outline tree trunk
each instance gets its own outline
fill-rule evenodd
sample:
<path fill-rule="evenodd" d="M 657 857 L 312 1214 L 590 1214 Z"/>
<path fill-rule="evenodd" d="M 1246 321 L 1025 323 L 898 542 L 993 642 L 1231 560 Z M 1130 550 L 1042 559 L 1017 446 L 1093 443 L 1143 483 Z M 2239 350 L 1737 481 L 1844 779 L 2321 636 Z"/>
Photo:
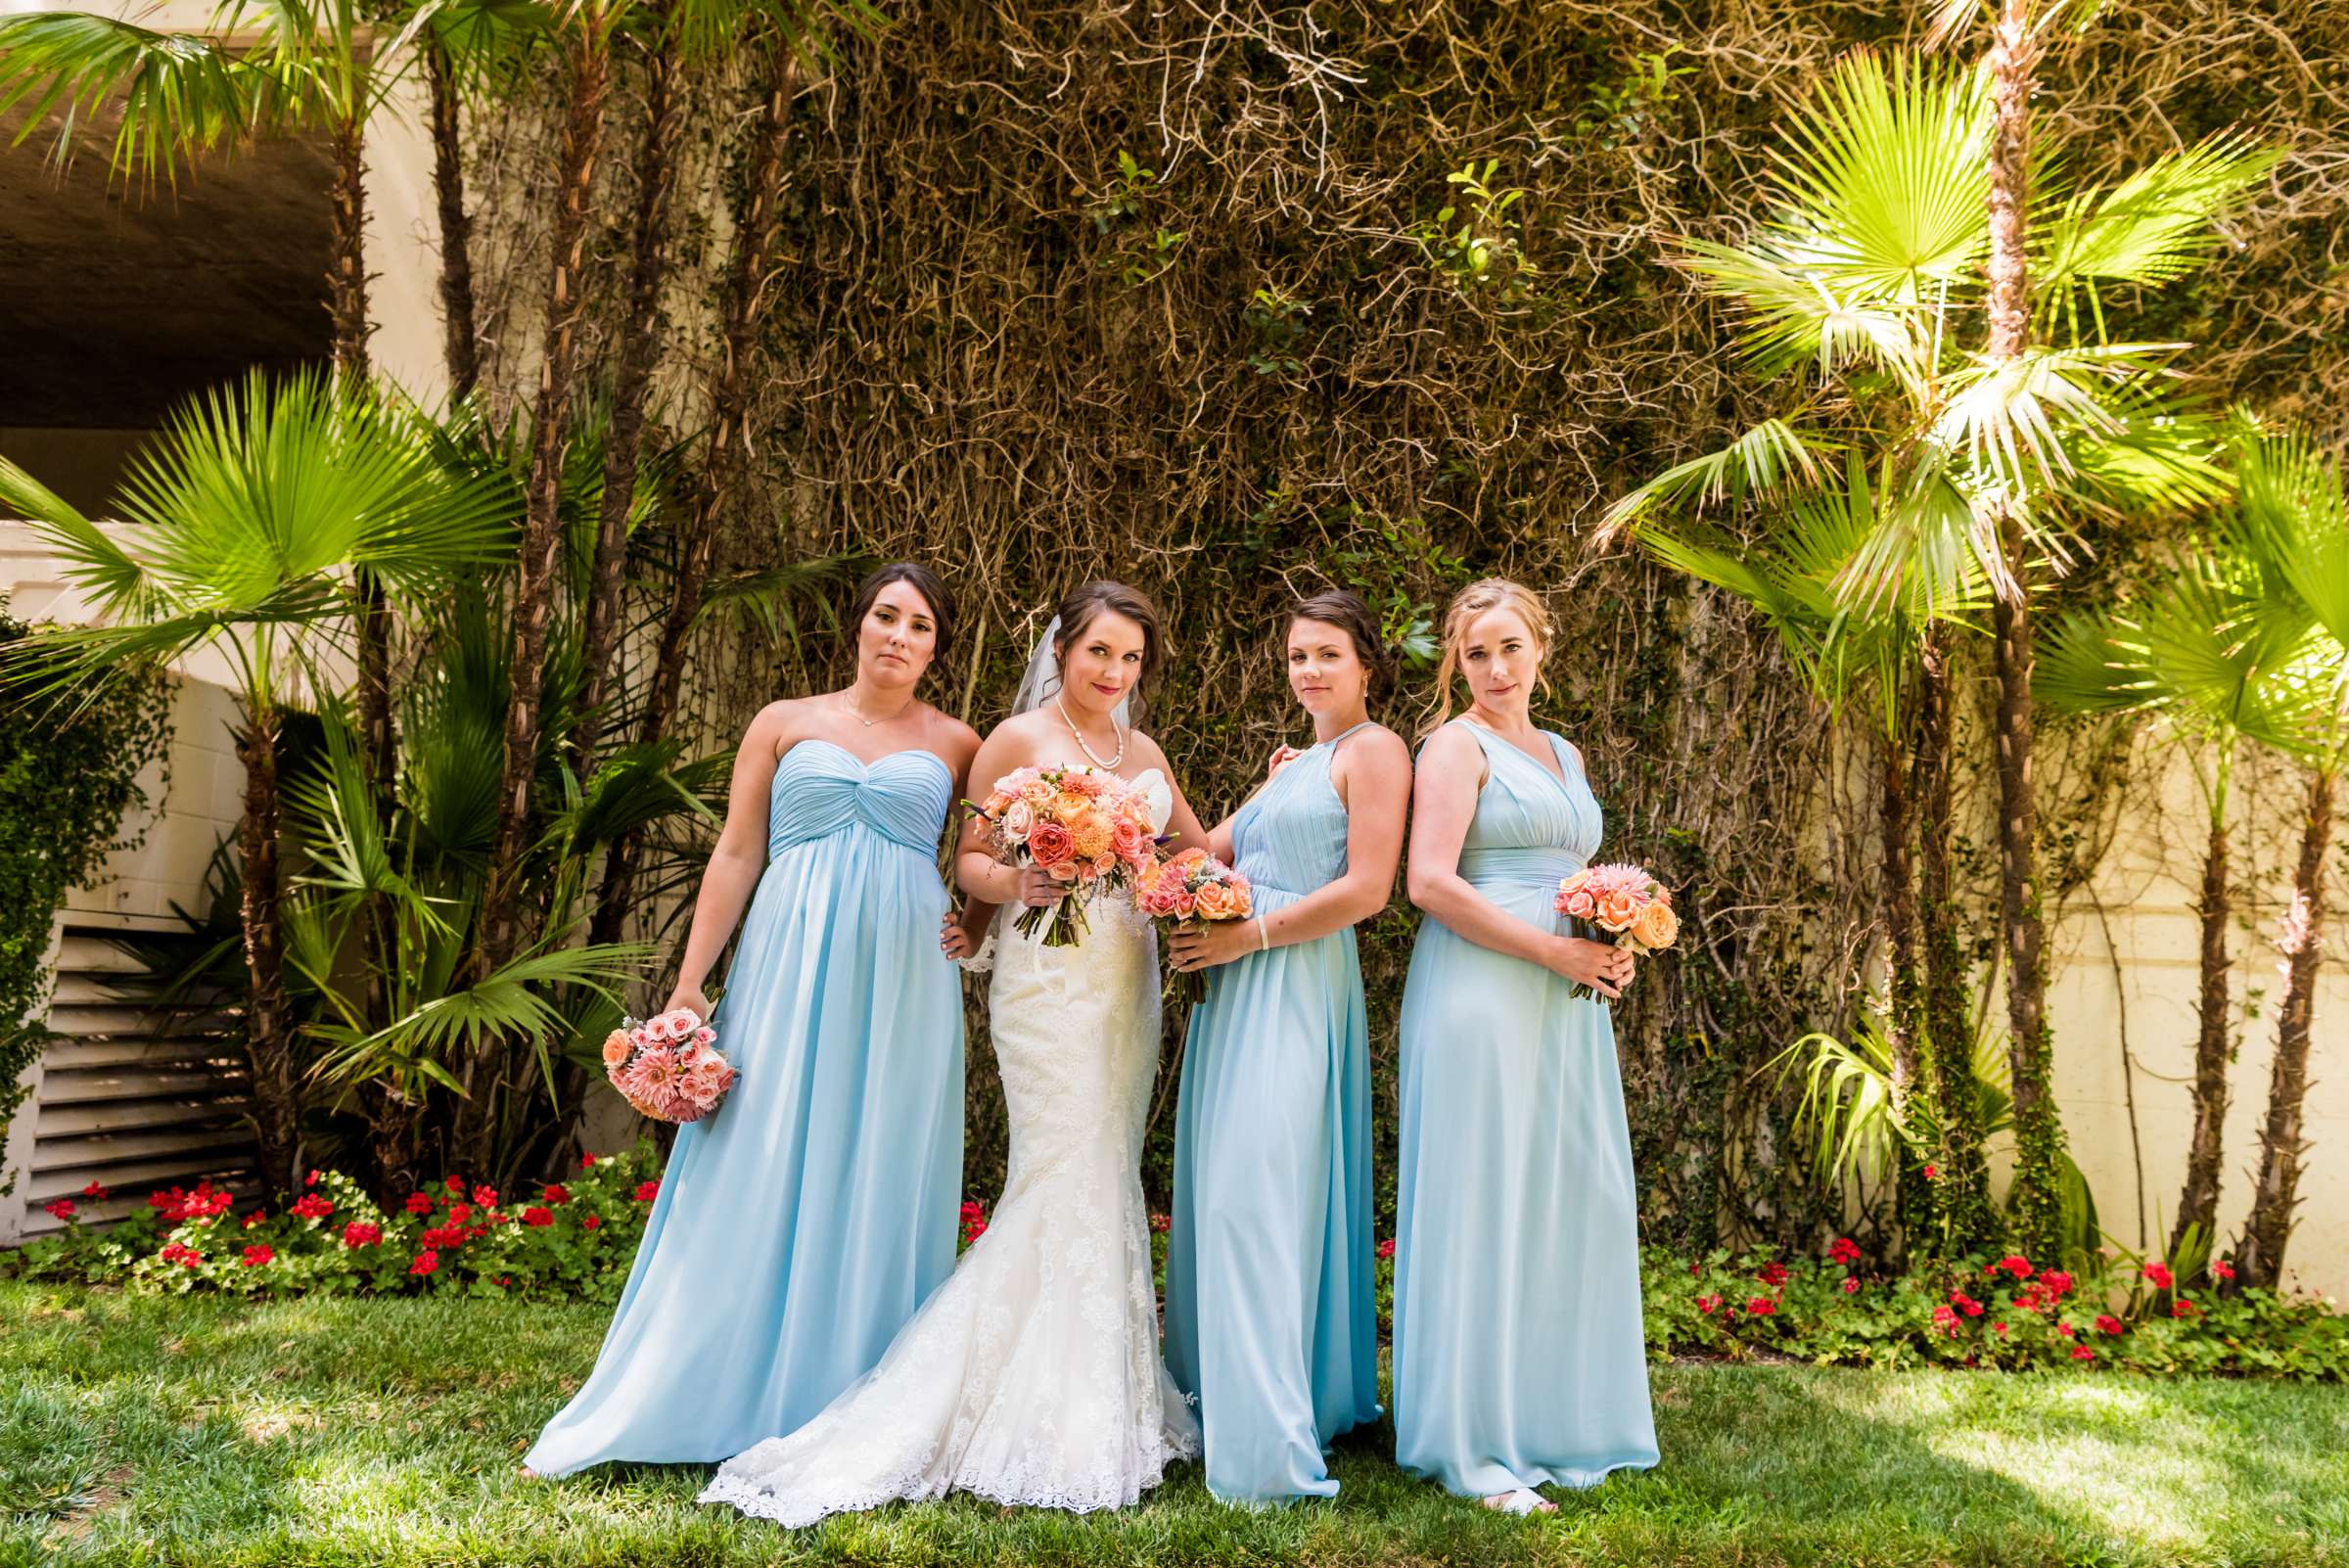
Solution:
<path fill-rule="evenodd" d="M 446 48 L 426 30 L 424 53 L 431 101 L 436 191 L 440 237 L 440 295 L 443 311 L 444 350 L 452 402 L 471 395 L 479 381 L 477 310 L 470 260 L 470 217 L 466 209 L 461 132 L 461 98 Z"/>
<path fill-rule="evenodd" d="M 239 836 L 243 882 L 241 919 L 250 992 L 246 1044 L 252 1075 L 252 1117 L 260 1175 L 267 1191 L 281 1193 L 292 1190 L 299 1140 L 299 1094 L 293 1048 L 293 1018 L 285 987 L 278 852 L 280 803 L 275 751 L 277 736 L 273 713 L 250 714 L 234 739 L 246 771 L 246 799 Z"/>
<path fill-rule="evenodd" d="M 1881 764 L 1880 816 L 1882 893 L 1887 945 L 1892 1112 L 1904 1130 L 1914 1127 L 1913 1114 L 1930 1099 L 1931 1081 L 1924 1058 L 1923 994 L 1917 956 L 1918 916 L 1911 837 L 1911 765 L 1894 734 L 1877 731 Z M 1912 1143 L 1900 1141 L 1894 1204 L 1905 1234 L 1919 1238 L 1930 1232 L 1931 1192 Z M 1895 696 L 1891 700 L 1896 712 L 1903 711 Z"/>
<path fill-rule="evenodd" d="M 680 546 L 680 560 L 669 612 L 664 623 L 642 735 L 648 745 L 665 735 L 678 696 L 686 639 L 700 609 L 713 552 L 717 516 L 733 493 L 747 450 L 749 418 L 748 374 L 766 296 L 765 263 L 773 245 L 789 112 L 801 72 L 797 56 L 786 38 L 774 41 L 754 150 L 748 203 L 738 225 L 729 269 L 723 348 L 712 388 L 712 436 L 704 475 Z"/>
<path fill-rule="evenodd" d="M 2044 923 L 2037 878 L 2032 675 L 2034 658 L 2026 540 L 2022 517 L 2012 505 L 2000 505 L 1996 518 L 2001 566 L 1993 615 L 1999 693 L 1997 725 L 2003 926 L 2006 950 L 2009 1045 L 2017 1155 L 2012 1201 L 2019 1244 L 2049 1265 L 2060 1264 L 2062 1130 L 2051 1089 L 2052 1044 L 2045 1010 Z M 2039 47 L 2029 34 L 2029 0 L 2001 0 L 1993 58 L 1993 141 L 1991 154 L 1988 355 L 1994 363 L 2016 359 L 2027 347 L 2030 322 L 2026 243 L 2030 143 L 2030 106 Z"/>
<path fill-rule="evenodd" d="M 765 260 L 773 246 L 790 107 L 799 83 L 800 62 L 788 39 L 778 37 L 773 43 L 755 143 L 747 205 L 739 218 L 729 266 L 723 348 L 712 385 L 712 437 L 703 477 L 680 542 L 680 559 L 669 610 L 664 623 L 640 738 L 649 746 L 664 738 L 677 701 L 687 638 L 700 610 L 714 549 L 717 517 L 739 481 L 749 435 L 749 372 L 765 296 Z M 630 830 L 613 845 L 590 926 L 590 942 L 617 941 L 632 901 L 640 837 Z"/>
<path fill-rule="evenodd" d="M 2280 1010 L 2258 1176 L 2252 1205 L 2234 1259 L 2238 1286 L 2280 1286 L 2296 1205 L 2304 1145 L 2302 1128 L 2315 987 L 2321 961 L 2322 927 L 2325 914 L 2324 881 L 2333 818 L 2335 776 L 2328 768 L 2311 774 L 2302 843 L 2296 870 L 2294 903 L 2285 927 L 2286 984 Z"/>
<path fill-rule="evenodd" d="M 600 15 L 591 11 L 574 20 L 570 109 L 561 143 L 558 199 L 551 235 L 552 265 L 537 400 L 532 415 L 533 455 L 527 489 L 525 528 L 515 589 L 509 700 L 496 834 L 484 885 L 477 979 L 507 963 L 519 945 L 521 860 L 527 838 L 541 724 L 541 669 L 554 608 L 562 540 L 558 511 L 571 402 L 576 377 L 581 271 L 597 154 L 609 85 L 609 55 Z"/>
<path fill-rule="evenodd" d="M 1920 917 L 1924 945 L 1926 1060 L 1933 1070 L 1941 1140 L 1936 1172 L 1935 1198 L 1942 1249 L 1951 1257 L 1986 1249 L 1996 1242 L 1999 1225 L 1990 1198 L 1982 1113 L 1972 1072 L 1973 1043 L 1967 1005 L 1967 963 L 1960 944 L 1953 896 L 1950 658 L 1946 629 L 1936 626 L 1926 632 L 1917 686 L 1916 802 L 1918 821 Z"/>
<path fill-rule="evenodd" d="M 634 245 L 628 311 L 622 325 L 606 448 L 600 520 L 583 621 L 582 645 L 583 691 L 572 742 L 576 767 L 582 779 L 592 772 L 622 605 L 629 518 L 633 504 L 649 380 L 660 356 L 659 310 L 668 262 L 667 231 L 676 181 L 676 156 L 686 122 L 686 102 L 677 42 L 664 6 L 654 6 L 650 18 L 659 30 L 646 77 L 647 122 L 637 161 L 638 196 L 633 217 Z"/>
<path fill-rule="evenodd" d="M 2188 1227 L 2199 1227 L 2206 1248 L 2213 1242 L 2220 1193 L 2224 1123 L 2229 1102 L 2229 1066 L 2233 1055 L 2230 1023 L 2230 962 L 2228 950 L 2230 839 L 2226 819 L 2226 760 L 2222 760 L 2209 829 L 2199 904 L 2200 949 L 2199 1026 L 2193 1093 L 2194 1121 L 2187 1173 L 2169 1245 L 2169 1257 L 2178 1258 Z"/>

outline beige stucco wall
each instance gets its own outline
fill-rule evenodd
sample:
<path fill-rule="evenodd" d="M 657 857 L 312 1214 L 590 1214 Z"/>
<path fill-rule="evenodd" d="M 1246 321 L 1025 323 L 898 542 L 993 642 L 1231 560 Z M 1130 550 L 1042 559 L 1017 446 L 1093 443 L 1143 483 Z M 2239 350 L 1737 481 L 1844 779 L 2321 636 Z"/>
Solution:
<path fill-rule="evenodd" d="M 2157 744 L 2166 770 L 2137 790 L 2144 805 L 2130 813 L 2087 893 L 2068 901 L 2052 935 L 2057 961 L 2050 993 L 2057 1046 L 2056 1089 L 2076 1160 L 2091 1182 L 2106 1230 L 2133 1247 L 2164 1247 L 2177 1207 L 2192 1124 L 2191 1087 L 2199 992 L 2197 899 L 2206 841 L 2206 812 L 2188 752 Z M 2220 1232 L 2224 1249 L 2238 1235 L 2255 1178 L 2282 984 L 2276 941 L 2290 893 L 2303 786 L 2290 768 L 2263 760 L 2238 778 L 2231 817 L 2236 822 L 2238 919 L 2231 934 L 2240 1047 L 2225 1132 Z M 2340 888 L 2334 877 L 2312 1043 L 2299 1222 L 2287 1253 L 2287 1286 L 2349 1297 L 2349 1084 L 2342 1024 L 2349 1019 L 2349 974 L 2337 960 L 2345 945 Z M 2131 1097 L 2143 1169 L 2144 1236 L 2138 1231 L 2138 1159 L 2131 1140 Z M 2256 1016 L 2244 1019 L 2246 997 L 2260 992 Z"/>

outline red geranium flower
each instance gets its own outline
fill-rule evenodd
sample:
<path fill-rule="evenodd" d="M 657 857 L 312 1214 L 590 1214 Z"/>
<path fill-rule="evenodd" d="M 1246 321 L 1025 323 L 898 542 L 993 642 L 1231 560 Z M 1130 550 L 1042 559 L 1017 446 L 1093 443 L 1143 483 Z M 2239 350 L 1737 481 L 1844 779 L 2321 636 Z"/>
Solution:
<path fill-rule="evenodd" d="M 579 1163 L 579 1170 L 584 1171 L 592 1170 L 597 1162 L 597 1157 L 590 1152 L 582 1152 Z"/>
<path fill-rule="evenodd" d="M 242 1227 L 249 1228 L 262 1222 L 267 1218 L 263 1211 L 257 1209 L 247 1214 L 242 1221 Z"/>
<path fill-rule="evenodd" d="M 1928 1163 L 1923 1169 L 1922 1174 L 1926 1180 L 1937 1180 L 1939 1176 L 1937 1166 Z"/>
<path fill-rule="evenodd" d="M 553 1224 L 554 1217 L 550 1209 L 534 1205 L 526 1208 L 522 1217 L 525 1223 L 534 1227 L 543 1227 Z"/>
<path fill-rule="evenodd" d="M 1152 1214 L 1149 1218 L 1150 1228 L 1155 1232 L 1162 1233 L 1171 1233 L 1172 1220 L 1171 1215 L 1163 1214 Z"/>
<path fill-rule="evenodd" d="M 602 1222 L 599 1216 L 591 1214 L 584 1218 L 582 1222 L 583 1228 L 591 1231 L 599 1228 Z"/>
<path fill-rule="evenodd" d="M 439 1259 L 437 1252 L 429 1249 L 418 1253 L 414 1259 L 408 1271 L 412 1275 L 428 1275 L 436 1272 L 439 1265 Z"/>
<path fill-rule="evenodd" d="M 1980 1316 L 1984 1309 L 1982 1304 L 1972 1299 L 1959 1290 L 1953 1290 L 1950 1294 L 1950 1303 L 1968 1317 Z"/>
<path fill-rule="evenodd" d="M 1695 1303 L 1701 1313 L 1709 1315 L 1719 1309 L 1722 1304 L 1722 1298 L 1717 1294 L 1707 1294 L 1698 1296 Z"/>
<path fill-rule="evenodd" d="M 1856 1293 L 1860 1287 L 1860 1281 L 1855 1277 L 1846 1277 L 1842 1282 L 1842 1290 L 1846 1295 Z"/>
<path fill-rule="evenodd" d="M 2068 1339 L 2075 1337 L 2076 1333 L 2074 1326 L 2068 1323 L 2060 1323 L 2056 1325 L 2056 1330 L 2059 1335 Z"/>
<path fill-rule="evenodd" d="M 264 1266 L 273 1261 L 274 1255 L 272 1248 L 265 1244 L 253 1244 L 245 1247 L 242 1253 L 242 1266 L 249 1268 Z"/>
<path fill-rule="evenodd" d="M 660 1188 L 660 1182 L 658 1178 L 644 1181 L 635 1190 L 634 1196 L 637 1201 L 649 1203 L 657 1199 Z"/>
<path fill-rule="evenodd" d="M 1765 1316 L 1775 1314 L 1776 1307 L 1775 1300 L 1766 1297 L 1756 1297 L 1749 1301 L 1745 1310 L 1750 1315 Z"/>
<path fill-rule="evenodd" d="M 178 1243 L 171 1243 L 163 1247 L 159 1255 L 162 1262 L 193 1268 L 201 1265 L 202 1255 L 194 1249 Z"/>
<path fill-rule="evenodd" d="M 2070 1354 L 2071 1358 L 2076 1360 L 2092 1360 L 2096 1359 L 2096 1352 L 2088 1346 L 2082 1345 L 2073 1348 Z"/>
<path fill-rule="evenodd" d="M 2208 1264 L 2208 1271 L 2214 1277 L 2221 1280 L 2232 1280 L 2236 1277 L 2236 1270 L 2227 1262 L 2214 1260 Z M 98 1195 L 103 1196 L 103 1191 Z"/>
<path fill-rule="evenodd" d="M 542 1201 L 551 1206 L 562 1206 L 572 1199 L 567 1187 L 560 1183 L 553 1183 L 546 1186 L 542 1194 Z"/>
<path fill-rule="evenodd" d="M 1987 1271 L 1995 1273 L 2003 1270 L 2010 1273 L 2018 1281 L 2030 1278 L 2035 1271 L 2034 1268 L 2026 1258 L 2018 1255 L 2009 1255 L 1991 1266 Z"/>
<path fill-rule="evenodd" d="M 371 1222 L 353 1222 L 345 1225 L 343 1236 L 343 1244 L 347 1250 L 378 1244 L 381 1240 L 381 1227 Z"/>
<path fill-rule="evenodd" d="M 422 1192 L 416 1192 L 409 1195 L 405 1202 L 406 1213 L 419 1216 L 431 1213 L 435 1206 L 434 1200 L 428 1195 Z"/>
<path fill-rule="evenodd" d="M 1762 1282 L 1774 1288 L 1784 1284 L 1788 1276 L 1788 1271 L 1781 1263 L 1773 1262 L 1766 1265 L 1759 1272 L 1757 1276 Z"/>
<path fill-rule="evenodd" d="M 462 1176 L 452 1175 L 445 1179 L 445 1185 L 448 1191 L 462 1196 L 468 1189 L 468 1184 Z"/>
<path fill-rule="evenodd" d="M 323 1196 L 315 1193 L 305 1193 L 291 1206 L 291 1212 L 298 1217 L 310 1220 L 324 1219 L 333 1213 L 333 1203 Z"/>
<path fill-rule="evenodd" d="M 80 1191 L 83 1197 L 94 1202 L 101 1202 L 107 1199 L 110 1194 L 108 1189 L 99 1180 L 93 1179 Z"/>
<path fill-rule="evenodd" d="M 1933 1314 L 1934 1326 L 1953 1338 L 1958 1330 L 1959 1322 L 1957 1313 L 1947 1305 L 1936 1306 Z"/>
<path fill-rule="evenodd" d="M 418 1238 L 424 1248 L 434 1250 L 453 1249 L 464 1241 L 465 1233 L 462 1227 L 454 1225 L 443 1225 L 426 1228 Z"/>
<path fill-rule="evenodd" d="M 2073 1288 L 2074 1280 L 2071 1274 L 2063 1270 L 2050 1269 L 2040 1275 L 2040 1282 L 2052 1296 L 2059 1297 L 2069 1292 Z"/>
<path fill-rule="evenodd" d="M 2174 1276 L 2167 1267 L 2159 1263 L 2152 1263 L 2144 1266 L 2142 1270 L 2142 1277 L 2158 1290 L 2171 1290 L 2174 1285 Z"/>
<path fill-rule="evenodd" d="M 322 1172 L 313 1169 L 308 1172 L 305 1178 L 305 1186 L 315 1186 L 321 1177 Z"/>
<path fill-rule="evenodd" d="M 70 1197 L 60 1197 L 45 1205 L 46 1212 L 59 1221 L 66 1222 L 73 1219 L 75 1212 L 75 1205 Z"/>
<path fill-rule="evenodd" d="M 2004 1320 L 1995 1322 L 1991 1325 L 1994 1332 L 2003 1336 L 2008 1332 L 2007 1325 Z"/>
<path fill-rule="evenodd" d="M 2181 1318 L 2199 1314 L 2201 1310 L 2191 1300 L 2181 1297 L 2174 1302 L 2172 1308 L 2172 1316 Z"/>
<path fill-rule="evenodd" d="M 1831 1261 L 1841 1266 L 1848 1267 L 1857 1262 L 1862 1257 L 1862 1250 L 1856 1242 L 1848 1237 L 1840 1237 L 1830 1246 L 1829 1255 Z"/>
<path fill-rule="evenodd" d="M 1376 1249 L 1376 1254 L 1379 1259 L 1386 1260 L 1393 1259 L 1397 1252 L 1397 1239 L 1391 1237 L 1380 1241 Z"/>
<path fill-rule="evenodd" d="M 448 1207 L 447 1221 L 450 1224 L 462 1226 L 472 1220 L 474 1212 L 472 1205 L 462 1202 L 452 1202 Z"/>
<path fill-rule="evenodd" d="M 2118 1335 L 2124 1332 L 2125 1326 L 2121 1320 L 2109 1314 L 2098 1314 L 2095 1321 L 2097 1330 L 2107 1335 Z"/>
<path fill-rule="evenodd" d="M 474 1187 L 471 1196 L 474 1204 L 484 1209 L 495 1206 L 499 1198 L 498 1192 L 494 1189 L 484 1185 Z"/>

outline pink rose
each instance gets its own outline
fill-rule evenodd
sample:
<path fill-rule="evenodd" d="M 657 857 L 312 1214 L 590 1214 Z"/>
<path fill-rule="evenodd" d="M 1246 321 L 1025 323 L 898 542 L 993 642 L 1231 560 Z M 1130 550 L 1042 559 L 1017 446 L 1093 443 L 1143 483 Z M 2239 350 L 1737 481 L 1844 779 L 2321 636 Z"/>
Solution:
<path fill-rule="evenodd" d="M 607 1038 L 602 1046 L 602 1058 L 608 1071 L 619 1067 L 625 1063 L 633 1047 L 628 1033 L 623 1030 L 614 1030 Z"/>
<path fill-rule="evenodd" d="M 1014 846 L 1026 843 L 1035 825 L 1035 809 L 1026 800 L 1016 800 L 1005 807 L 995 825 L 995 836 L 999 842 Z"/>
<path fill-rule="evenodd" d="M 1074 838 L 1067 828 L 1055 821 L 1045 820 L 1036 822 L 1027 839 L 1027 849 L 1036 863 L 1049 868 L 1060 867 L 1052 873 L 1063 878 L 1068 874 L 1066 868 L 1076 855 Z"/>
<path fill-rule="evenodd" d="M 1579 888 L 1565 897 L 1563 912 L 1573 917 L 1589 921 L 1595 912 L 1595 902 L 1587 889 Z"/>

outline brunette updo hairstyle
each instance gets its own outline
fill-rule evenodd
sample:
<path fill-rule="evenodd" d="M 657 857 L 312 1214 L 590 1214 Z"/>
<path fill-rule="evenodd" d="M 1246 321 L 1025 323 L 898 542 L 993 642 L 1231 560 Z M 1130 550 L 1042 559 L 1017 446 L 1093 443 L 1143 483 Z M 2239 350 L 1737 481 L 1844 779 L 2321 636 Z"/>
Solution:
<path fill-rule="evenodd" d="M 1115 612 L 1134 622 L 1142 628 L 1144 639 L 1140 676 L 1131 689 L 1132 711 L 1137 720 L 1144 707 L 1144 695 L 1164 665 L 1164 639 L 1161 619 L 1152 601 L 1138 590 L 1115 580 L 1095 579 L 1073 589 L 1055 608 L 1060 627 L 1054 649 L 1056 664 L 1065 658 L 1065 651 L 1103 612 Z"/>
<path fill-rule="evenodd" d="M 915 562 L 899 561 L 883 565 L 868 575 L 859 584 L 848 623 L 852 641 L 883 588 L 899 581 L 913 587 L 927 602 L 936 632 L 932 663 L 934 669 L 951 650 L 956 609 L 949 589 L 934 570 Z"/>
<path fill-rule="evenodd" d="M 1527 626 L 1539 649 L 1538 657 L 1545 658 L 1552 640 L 1552 623 L 1543 602 L 1533 591 L 1510 579 L 1491 577 L 1470 583 L 1453 598 L 1444 620 L 1441 661 L 1434 708 L 1422 733 L 1431 733 L 1451 718 L 1451 680 L 1459 670 L 1467 629 L 1489 611 L 1504 608 L 1515 612 Z M 1537 665 L 1536 689 L 1546 689 L 1548 679 Z"/>
<path fill-rule="evenodd" d="M 1366 694 L 1371 702 L 1379 701 L 1393 690 L 1396 673 L 1394 656 L 1383 640 L 1378 621 L 1360 595 L 1348 589 L 1331 589 L 1300 599 L 1292 609 L 1290 622 L 1307 621 L 1332 625 L 1346 632 L 1367 675 Z"/>

